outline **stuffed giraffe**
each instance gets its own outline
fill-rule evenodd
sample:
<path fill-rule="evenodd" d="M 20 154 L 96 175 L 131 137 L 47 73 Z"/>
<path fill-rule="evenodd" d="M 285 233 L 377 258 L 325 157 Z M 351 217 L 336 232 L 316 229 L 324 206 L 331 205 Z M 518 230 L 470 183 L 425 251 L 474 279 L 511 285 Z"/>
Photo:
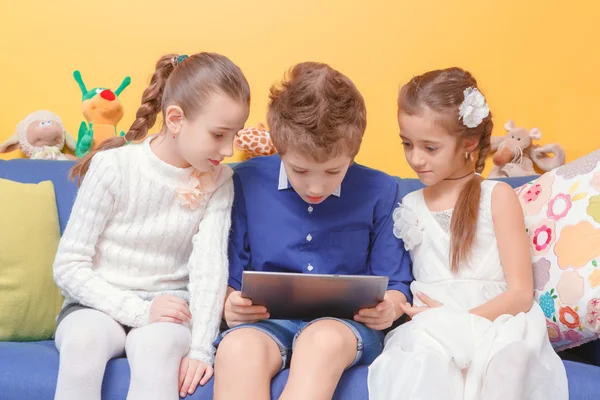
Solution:
<path fill-rule="evenodd" d="M 240 130 L 234 140 L 234 146 L 239 150 L 245 152 L 246 156 L 245 160 L 258 156 L 268 156 L 276 153 L 276 150 L 273 144 L 269 133 L 263 124 L 259 122 L 258 127 L 250 127 Z"/>

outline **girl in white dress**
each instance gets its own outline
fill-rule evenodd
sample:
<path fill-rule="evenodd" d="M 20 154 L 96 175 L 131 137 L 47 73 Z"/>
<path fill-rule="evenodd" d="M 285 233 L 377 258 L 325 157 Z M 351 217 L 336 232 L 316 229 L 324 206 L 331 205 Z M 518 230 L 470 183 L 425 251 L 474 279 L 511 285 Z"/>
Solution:
<path fill-rule="evenodd" d="M 399 97 L 399 124 L 406 160 L 427 188 L 408 194 L 394 213 L 394 234 L 404 242 L 412 257 L 415 281 L 410 288 L 415 297 L 413 305 L 407 303 L 402 308 L 412 319 L 386 335 L 384 352 L 369 368 L 368 386 L 371 400 L 442 399 L 495 400 L 538 400 L 568 399 L 567 379 L 563 363 L 550 345 L 543 312 L 533 300 L 532 265 L 522 210 L 516 195 L 508 184 L 483 180 L 479 174 L 483 170 L 493 127 L 492 116 L 474 78 L 467 72 L 457 68 L 427 72 L 414 78 L 401 89 Z"/>

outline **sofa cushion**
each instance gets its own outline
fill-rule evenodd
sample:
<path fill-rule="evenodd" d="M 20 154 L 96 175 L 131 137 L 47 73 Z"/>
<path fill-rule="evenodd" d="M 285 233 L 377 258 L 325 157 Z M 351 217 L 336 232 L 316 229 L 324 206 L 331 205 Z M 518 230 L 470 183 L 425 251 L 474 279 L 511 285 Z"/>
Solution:
<path fill-rule="evenodd" d="M 0 399 L 5 400 L 29 399 L 44 400 L 53 400 L 58 372 L 59 355 L 52 341 L 34 343 L 0 343 Z M 564 361 L 569 381 L 570 400 L 595 400 L 600 392 L 600 367 L 568 361 Z M 125 400 L 130 378 L 129 369 L 126 358 L 120 358 L 109 361 L 103 383 L 102 400 Z M 343 374 L 333 399 L 338 400 L 368 400 L 367 381 L 368 366 L 358 366 L 350 369 Z M 289 376 L 289 370 L 284 370 L 274 378 L 271 388 L 272 399 L 278 399 Z M 211 400 L 213 396 L 213 379 L 205 387 L 199 388 L 194 395 L 186 397 L 187 400 Z"/>
<path fill-rule="evenodd" d="M 2 225 L 0 235 L 0 341 L 24 341 L 43 340 L 52 338 L 55 328 L 55 318 L 60 309 L 63 300 L 59 290 L 55 285 L 52 274 L 52 265 L 60 238 L 60 234 L 54 190 L 51 182 L 47 181 L 36 184 L 26 184 L 0 178 L 0 219 Z"/>
<path fill-rule="evenodd" d="M 516 190 L 522 205 L 531 248 L 534 273 L 535 296 L 546 316 L 550 339 L 557 352 L 599 338 L 600 331 L 600 149 L 548 173 Z"/>
<path fill-rule="evenodd" d="M 48 180 L 52 181 L 54 186 L 61 234 L 64 230 L 68 221 L 77 191 L 77 185 L 68 179 L 68 172 L 75 163 L 71 161 L 54 161 L 42 160 L 14 159 L 12 160 L 0 160 L 0 178 L 25 183 L 37 183 Z"/>

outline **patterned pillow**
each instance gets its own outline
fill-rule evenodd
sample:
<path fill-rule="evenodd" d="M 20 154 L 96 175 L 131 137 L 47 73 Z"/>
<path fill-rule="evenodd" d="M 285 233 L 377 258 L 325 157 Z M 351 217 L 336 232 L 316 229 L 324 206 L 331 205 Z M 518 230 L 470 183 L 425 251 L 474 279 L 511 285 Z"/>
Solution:
<path fill-rule="evenodd" d="M 577 346 L 600 337 L 600 149 L 590 154 L 543 175 L 537 179 L 515 190 L 523 207 L 533 263 L 535 295 L 546 317 L 549 336 L 554 348 L 558 351 Z"/>

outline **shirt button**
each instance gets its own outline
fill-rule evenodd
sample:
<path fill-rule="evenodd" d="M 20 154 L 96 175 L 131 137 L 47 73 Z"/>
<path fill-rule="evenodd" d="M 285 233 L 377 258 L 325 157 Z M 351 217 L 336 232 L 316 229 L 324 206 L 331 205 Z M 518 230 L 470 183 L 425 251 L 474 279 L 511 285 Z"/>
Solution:
<path fill-rule="evenodd" d="M 313 211 L 314 210 L 312 206 L 309 206 L 308 209 L 309 214 L 311 214 Z"/>
<path fill-rule="evenodd" d="M 307 269 L 309 271 L 311 271 L 315 268 L 310 264 L 308 264 Z"/>
<path fill-rule="evenodd" d="M 306 238 L 306 239 L 308 242 L 312 241 L 312 237 L 311 234 L 308 234 Z"/>

